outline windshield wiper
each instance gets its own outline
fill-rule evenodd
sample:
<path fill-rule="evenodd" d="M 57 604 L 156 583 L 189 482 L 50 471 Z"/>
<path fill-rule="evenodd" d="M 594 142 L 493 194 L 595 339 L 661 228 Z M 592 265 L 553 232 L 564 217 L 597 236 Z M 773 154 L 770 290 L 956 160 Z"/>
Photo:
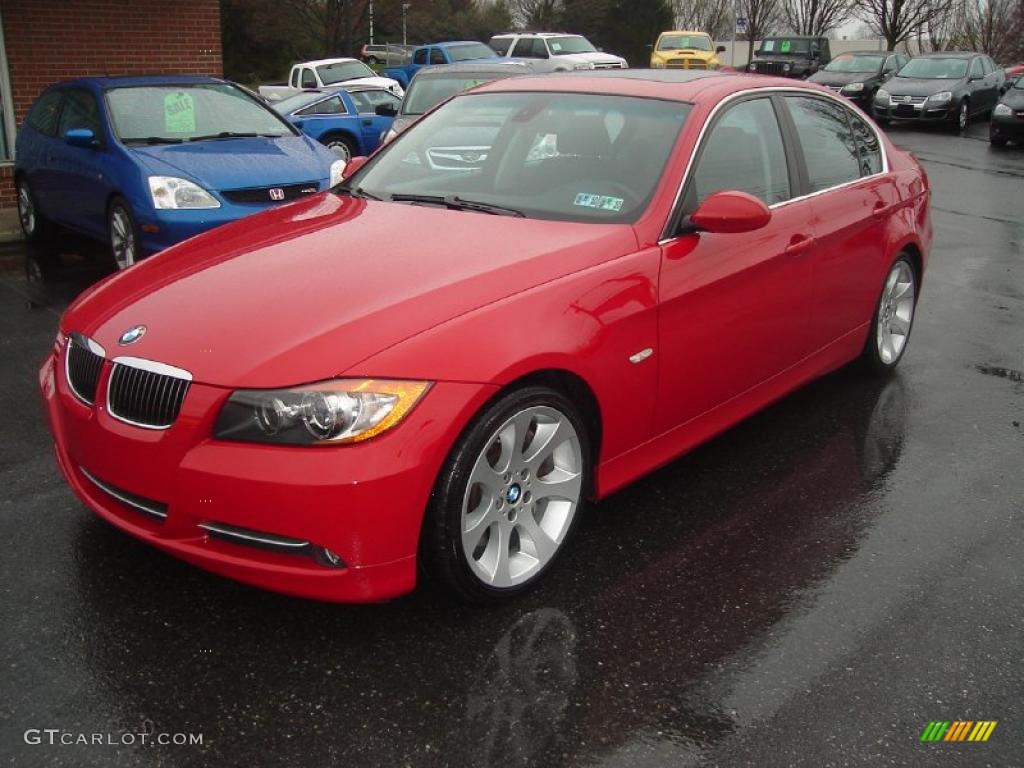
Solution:
<path fill-rule="evenodd" d="M 271 137 L 274 138 L 285 136 L 289 134 L 260 133 L 254 132 L 243 132 L 223 131 L 218 133 L 191 137 L 187 140 L 191 142 L 207 140 L 212 140 L 242 138 Z"/>
<path fill-rule="evenodd" d="M 149 136 L 147 137 L 137 137 L 123 138 L 122 142 L 126 144 L 147 144 L 151 145 L 162 144 L 180 144 L 184 139 L 172 137 Z"/>
<path fill-rule="evenodd" d="M 511 216 L 523 218 L 525 214 L 521 211 L 513 208 L 482 202 L 466 200 L 457 196 L 439 196 L 412 194 L 403 194 L 399 193 L 391 196 L 390 200 L 394 202 L 401 202 L 418 203 L 442 206 L 452 210 L 463 210 L 498 215 Z"/>
<path fill-rule="evenodd" d="M 350 187 L 339 187 L 334 190 L 338 194 L 343 194 L 354 197 L 380 201 L 381 198 L 366 191 L 361 187 L 352 188 Z"/>

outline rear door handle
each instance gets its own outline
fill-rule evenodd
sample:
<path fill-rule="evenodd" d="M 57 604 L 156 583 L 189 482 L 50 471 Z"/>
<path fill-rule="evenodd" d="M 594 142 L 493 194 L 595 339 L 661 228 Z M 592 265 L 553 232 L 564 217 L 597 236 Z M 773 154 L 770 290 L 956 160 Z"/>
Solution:
<path fill-rule="evenodd" d="M 364 118 L 362 121 L 362 124 L 368 126 L 372 125 L 372 119 L 368 118 Z"/>
<path fill-rule="evenodd" d="M 796 255 L 801 253 L 814 245 L 815 238 L 803 235 L 794 235 L 789 245 L 784 250 L 784 254 L 789 255 Z"/>

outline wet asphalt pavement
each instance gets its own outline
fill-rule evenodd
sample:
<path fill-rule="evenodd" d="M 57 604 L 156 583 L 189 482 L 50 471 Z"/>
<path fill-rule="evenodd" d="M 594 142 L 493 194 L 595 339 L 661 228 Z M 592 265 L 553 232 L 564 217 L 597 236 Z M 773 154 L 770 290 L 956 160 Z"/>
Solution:
<path fill-rule="evenodd" d="M 202 572 L 135 541 L 96 518 L 74 498 L 58 474 L 36 395 L 36 367 L 51 343 L 60 308 L 94 276 L 88 267 L 65 267 L 47 287 L 50 307 L 25 309 L 28 288 L 17 258 L 0 259 L 0 419 L 0 594 L 0 761 L 15 766 L 356 766 L 1023 765 L 1024 745 L 1024 150 L 990 151 L 985 125 L 974 125 L 967 137 L 894 129 L 896 142 L 917 152 L 932 178 L 936 237 L 911 344 L 895 379 L 877 384 L 844 371 L 809 386 L 711 443 L 588 511 L 571 549 L 543 587 L 522 600 L 487 610 L 459 607 L 426 590 L 384 605 L 354 607 L 320 604 L 263 593 Z M 202 734 L 202 746 L 117 745 L 26 744 L 28 729 L 58 729 L 73 734 Z M 931 720 L 997 720 L 989 742 L 922 744 L 920 734 Z"/>

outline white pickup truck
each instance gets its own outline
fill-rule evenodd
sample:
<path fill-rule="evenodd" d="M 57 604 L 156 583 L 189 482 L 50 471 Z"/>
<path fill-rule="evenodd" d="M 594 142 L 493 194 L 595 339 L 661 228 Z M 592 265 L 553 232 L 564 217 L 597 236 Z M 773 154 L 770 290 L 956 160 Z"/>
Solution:
<path fill-rule="evenodd" d="M 268 102 L 273 103 L 305 91 L 323 88 L 354 85 L 386 88 L 400 98 L 404 95 L 403 89 L 398 82 L 390 78 L 378 76 L 373 70 L 359 60 L 351 58 L 331 58 L 300 63 L 293 66 L 287 83 L 261 85 L 258 89 L 259 95 Z"/>

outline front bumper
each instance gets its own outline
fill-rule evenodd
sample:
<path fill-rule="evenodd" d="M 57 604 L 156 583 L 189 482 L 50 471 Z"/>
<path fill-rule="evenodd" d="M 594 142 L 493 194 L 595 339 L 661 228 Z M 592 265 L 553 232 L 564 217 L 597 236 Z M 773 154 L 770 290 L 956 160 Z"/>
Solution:
<path fill-rule="evenodd" d="M 1019 142 L 1024 141 L 1024 115 L 1019 117 L 1015 115 L 1001 116 L 993 115 L 990 124 L 990 137 L 1005 140 Z"/>
<path fill-rule="evenodd" d="M 165 430 L 142 429 L 115 419 L 100 405 L 88 407 L 70 392 L 58 353 L 51 354 L 40 369 L 40 386 L 60 468 L 76 495 L 98 515 L 126 533 L 204 569 L 266 589 L 316 599 L 341 602 L 369 602 L 387 599 L 412 590 L 416 581 L 416 555 L 421 523 L 434 482 L 451 445 L 472 414 L 494 391 L 485 385 L 437 383 L 397 428 L 365 443 L 330 448 L 285 447 L 220 441 L 211 438 L 213 423 L 230 390 L 192 383 L 175 425 Z M 270 541 L 309 542 L 304 550 L 222 538 L 203 526 L 261 534 Z M 313 548 L 326 547 L 344 561 L 333 566 L 312 555 Z M 110 363 L 105 362 L 95 403 L 105 403 Z M 144 511 L 147 504 L 163 510 L 164 518 Z"/>
<path fill-rule="evenodd" d="M 221 207 L 212 209 L 153 209 L 146 212 L 137 212 L 138 224 L 142 249 L 145 254 L 153 254 L 192 237 L 224 224 L 229 223 L 286 203 L 282 202 L 250 203 L 235 203 L 220 198 Z M 316 189 L 322 191 L 327 188 L 327 181 L 319 181 Z"/>
<path fill-rule="evenodd" d="M 909 104 L 885 104 L 877 101 L 872 102 L 874 117 L 895 122 L 942 122 L 955 121 L 958 115 L 959 103 L 955 101 L 937 104 L 924 103 L 919 105 Z"/>

